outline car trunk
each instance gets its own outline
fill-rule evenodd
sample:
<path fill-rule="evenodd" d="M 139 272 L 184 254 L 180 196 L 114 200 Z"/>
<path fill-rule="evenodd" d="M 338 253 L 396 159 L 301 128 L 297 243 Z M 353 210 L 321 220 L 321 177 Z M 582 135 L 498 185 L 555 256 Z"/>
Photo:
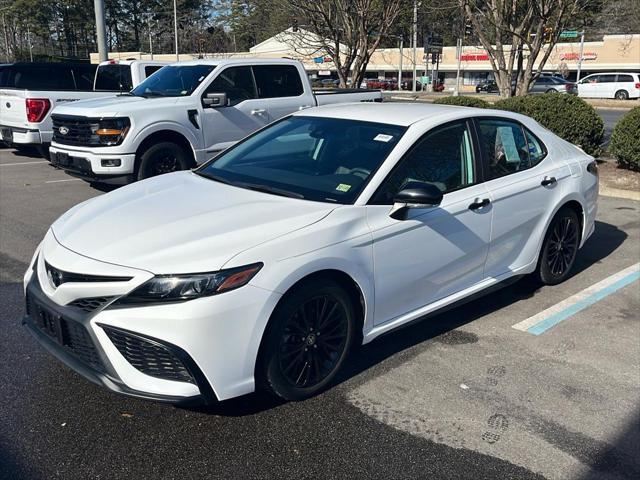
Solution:
<path fill-rule="evenodd" d="M 10 89 L 0 89 L 0 125 L 4 125 L 18 127 L 24 127 L 28 126 L 25 102 L 26 94 L 26 90 Z"/>

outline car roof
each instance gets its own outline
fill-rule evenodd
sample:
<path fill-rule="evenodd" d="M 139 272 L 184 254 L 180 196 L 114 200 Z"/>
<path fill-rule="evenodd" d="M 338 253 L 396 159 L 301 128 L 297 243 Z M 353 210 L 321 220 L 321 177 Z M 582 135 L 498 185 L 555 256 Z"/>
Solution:
<path fill-rule="evenodd" d="M 347 103 L 328 105 L 304 110 L 294 113 L 295 116 L 308 116 L 323 117 L 389 124 L 407 127 L 420 121 L 446 119 L 446 121 L 480 115 L 497 116 L 522 120 L 522 115 L 500 110 L 420 103 L 396 102 L 361 102 L 357 103 Z"/>
<path fill-rule="evenodd" d="M 276 58 L 263 58 L 241 57 L 242 58 L 227 59 L 223 58 L 215 59 L 198 59 L 173 63 L 174 66 L 187 65 L 204 65 L 223 66 L 241 64 L 293 64 L 298 62 L 292 59 Z"/>

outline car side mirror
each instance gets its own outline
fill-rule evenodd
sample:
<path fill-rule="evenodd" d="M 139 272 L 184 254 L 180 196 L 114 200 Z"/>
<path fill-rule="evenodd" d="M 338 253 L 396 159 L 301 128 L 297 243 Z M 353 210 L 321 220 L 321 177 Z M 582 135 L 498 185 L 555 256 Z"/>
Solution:
<path fill-rule="evenodd" d="M 209 93 L 202 99 L 202 103 L 204 108 L 215 108 L 224 107 L 228 106 L 228 98 L 226 93 Z"/>
<path fill-rule="evenodd" d="M 437 206 L 442 202 L 443 194 L 439 188 L 432 184 L 421 182 L 408 182 L 405 186 L 394 198 L 394 204 L 389 217 L 399 220 L 405 220 L 407 212 L 410 208 L 425 208 Z"/>

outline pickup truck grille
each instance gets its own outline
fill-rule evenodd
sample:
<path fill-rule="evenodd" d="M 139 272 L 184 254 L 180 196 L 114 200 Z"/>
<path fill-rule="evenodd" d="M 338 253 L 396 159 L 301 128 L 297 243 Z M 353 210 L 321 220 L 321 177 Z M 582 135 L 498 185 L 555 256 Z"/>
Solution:
<path fill-rule="evenodd" d="M 57 143 L 71 145 L 90 145 L 96 142 L 92 131 L 98 128 L 98 119 L 93 119 L 86 117 L 62 115 L 52 115 L 53 127 L 53 140 Z"/>

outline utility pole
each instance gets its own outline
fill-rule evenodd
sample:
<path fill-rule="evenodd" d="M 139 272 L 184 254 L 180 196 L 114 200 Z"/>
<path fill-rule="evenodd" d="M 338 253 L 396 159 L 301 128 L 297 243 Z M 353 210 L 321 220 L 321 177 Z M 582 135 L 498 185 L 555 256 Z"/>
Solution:
<path fill-rule="evenodd" d="M 402 90 L 402 82 L 403 60 L 403 38 L 401 35 L 399 38 L 399 55 L 400 53 L 399 61 L 398 80 L 397 84 L 398 88 L 398 92 Z"/>
<path fill-rule="evenodd" d="M 94 0 L 94 5 L 96 24 L 97 42 L 99 57 L 100 62 L 108 60 L 108 56 L 106 40 L 105 13 L 104 15 L 104 0 Z"/>
<path fill-rule="evenodd" d="M 153 60 L 153 45 L 152 41 L 151 24 L 151 15 L 150 13 L 147 17 L 148 23 L 149 47 L 150 49 L 150 59 Z"/>
<path fill-rule="evenodd" d="M 9 44 L 8 40 L 6 22 L 5 14 L 3 12 L 2 16 L 3 24 L 4 37 L 6 52 L 6 61 L 9 62 L 10 60 Z"/>
<path fill-rule="evenodd" d="M 580 52 L 579 55 L 577 73 L 576 83 L 580 81 L 581 71 L 582 61 L 583 57 L 584 41 L 584 35 L 585 33 L 584 28 L 581 32 Z"/>
<path fill-rule="evenodd" d="M 29 51 L 30 57 L 30 61 L 33 62 L 33 52 L 32 54 L 33 46 L 31 40 L 30 28 L 28 24 L 27 26 L 27 32 Z"/>
<path fill-rule="evenodd" d="M 175 45 L 175 49 L 176 61 L 179 61 L 178 39 L 178 35 L 177 14 L 177 0 L 173 0 L 174 8 L 174 27 Z"/>
<path fill-rule="evenodd" d="M 460 35 L 457 41 L 456 51 L 457 55 L 457 62 L 456 85 L 455 90 L 452 96 L 459 96 L 460 69 L 461 67 L 462 45 L 462 39 Z"/>
<path fill-rule="evenodd" d="M 414 0 L 413 7 L 412 41 L 413 51 L 413 65 L 412 88 L 412 92 L 415 93 L 416 91 L 417 60 L 417 17 L 418 1 Z"/>

